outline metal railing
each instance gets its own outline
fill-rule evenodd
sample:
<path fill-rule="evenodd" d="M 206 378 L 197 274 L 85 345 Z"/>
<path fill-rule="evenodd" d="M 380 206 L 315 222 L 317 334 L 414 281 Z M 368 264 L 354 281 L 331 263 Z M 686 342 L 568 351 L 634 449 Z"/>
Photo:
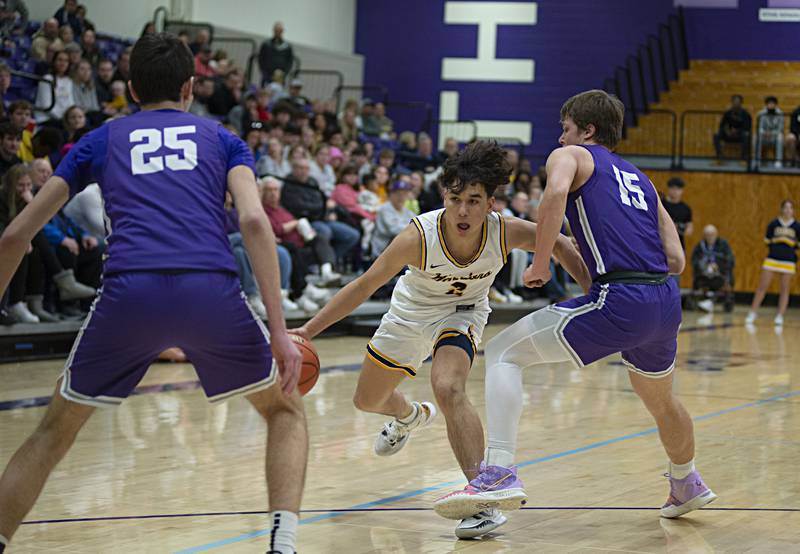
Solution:
<path fill-rule="evenodd" d="M 362 93 L 368 93 L 373 101 L 379 101 L 385 104 L 388 103 L 388 88 L 382 85 L 342 85 L 337 87 L 334 93 L 336 101 L 336 108 L 337 114 L 342 108 L 343 102 L 352 99 L 359 101 L 362 99 Z M 354 94 L 346 94 L 348 93 L 356 93 Z"/>
<path fill-rule="evenodd" d="M 55 80 L 47 79 L 42 76 L 22 71 L 11 69 L 10 71 L 12 79 L 11 84 L 7 93 L 7 98 L 15 98 L 27 100 L 33 105 L 35 101 L 36 91 L 37 90 L 40 83 L 47 83 L 51 90 L 50 96 L 51 100 L 50 104 L 47 108 L 39 107 L 34 107 L 34 111 L 46 112 L 50 112 L 55 105 L 56 100 L 55 87 Z M 26 98 L 22 91 L 23 87 L 15 86 L 15 78 L 29 80 L 35 82 L 37 89 L 34 90 L 34 99 Z"/>
<path fill-rule="evenodd" d="M 337 92 L 343 87 L 344 81 L 344 76 L 341 72 L 333 70 L 301 69 L 294 76 L 303 82 L 303 94 L 312 100 L 317 99 L 325 101 L 337 98 Z"/>

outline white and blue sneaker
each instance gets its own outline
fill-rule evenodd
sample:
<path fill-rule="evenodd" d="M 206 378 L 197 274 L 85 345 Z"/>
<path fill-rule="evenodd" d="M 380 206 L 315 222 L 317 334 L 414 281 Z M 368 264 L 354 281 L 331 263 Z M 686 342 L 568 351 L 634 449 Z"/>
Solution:
<path fill-rule="evenodd" d="M 384 424 L 384 428 L 379 434 L 374 444 L 374 450 L 377 455 L 382 456 L 388 456 L 396 453 L 403 448 L 410 437 L 411 431 L 418 428 L 428 426 L 437 414 L 437 410 L 432 402 L 411 402 L 414 411 L 414 415 L 412 420 L 405 423 L 395 419 L 388 423 Z"/>
<path fill-rule="evenodd" d="M 490 508 L 470 517 L 463 519 L 458 525 L 455 530 L 455 535 L 460 539 L 475 539 L 487 534 L 495 530 L 507 522 L 507 519 L 498 509 Z"/>

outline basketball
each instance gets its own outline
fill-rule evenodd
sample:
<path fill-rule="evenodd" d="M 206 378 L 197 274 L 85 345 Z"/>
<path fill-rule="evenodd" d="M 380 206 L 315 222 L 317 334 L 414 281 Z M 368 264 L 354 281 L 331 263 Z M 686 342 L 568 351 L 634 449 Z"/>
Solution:
<path fill-rule="evenodd" d="M 291 339 L 295 342 L 302 356 L 302 361 L 300 378 L 298 384 L 298 389 L 301 395 L 306 395 L 314 386 L 319 376 L 320 367 L 320 363 L 318 355 L 313 343 L 296 334 L 290 334 Z"/>

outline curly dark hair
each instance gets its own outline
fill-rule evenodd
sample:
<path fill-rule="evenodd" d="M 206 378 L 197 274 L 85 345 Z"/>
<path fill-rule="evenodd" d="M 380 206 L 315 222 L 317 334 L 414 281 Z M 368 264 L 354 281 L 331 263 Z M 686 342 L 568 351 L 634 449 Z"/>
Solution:
<path fill-rule="evenodd" d="M 484 187 L 487 197 L 492 197 L 497 187 L 508 184 L 512 170 L 511 165 L 507 160 L 505 150 L 494 141 L 483 141 L 479 140 L 470 144 L 463 150 L 448 159 L 444 164 L 444 169 L 441 179 L 445 191 L 460 194 L 466 188 L 472 185 L 479 185 Z"/>

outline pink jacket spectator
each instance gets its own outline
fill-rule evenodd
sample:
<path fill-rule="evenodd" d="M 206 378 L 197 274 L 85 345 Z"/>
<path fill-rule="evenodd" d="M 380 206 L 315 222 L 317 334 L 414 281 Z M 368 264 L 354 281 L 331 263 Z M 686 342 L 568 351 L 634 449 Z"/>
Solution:
<path fill-rule="evenodd" d="M 358 195 L 358 191 L 354 190 L 349 184 L 340 184 L 335 187 L 331 197 L 337 204 L 343 207 L 349 212 L 363 219 L 367 219 L 374 222 L 376 218 L 376 213 L 371 213 L 363 209 L 359 204 L 357 200 Z"/>

